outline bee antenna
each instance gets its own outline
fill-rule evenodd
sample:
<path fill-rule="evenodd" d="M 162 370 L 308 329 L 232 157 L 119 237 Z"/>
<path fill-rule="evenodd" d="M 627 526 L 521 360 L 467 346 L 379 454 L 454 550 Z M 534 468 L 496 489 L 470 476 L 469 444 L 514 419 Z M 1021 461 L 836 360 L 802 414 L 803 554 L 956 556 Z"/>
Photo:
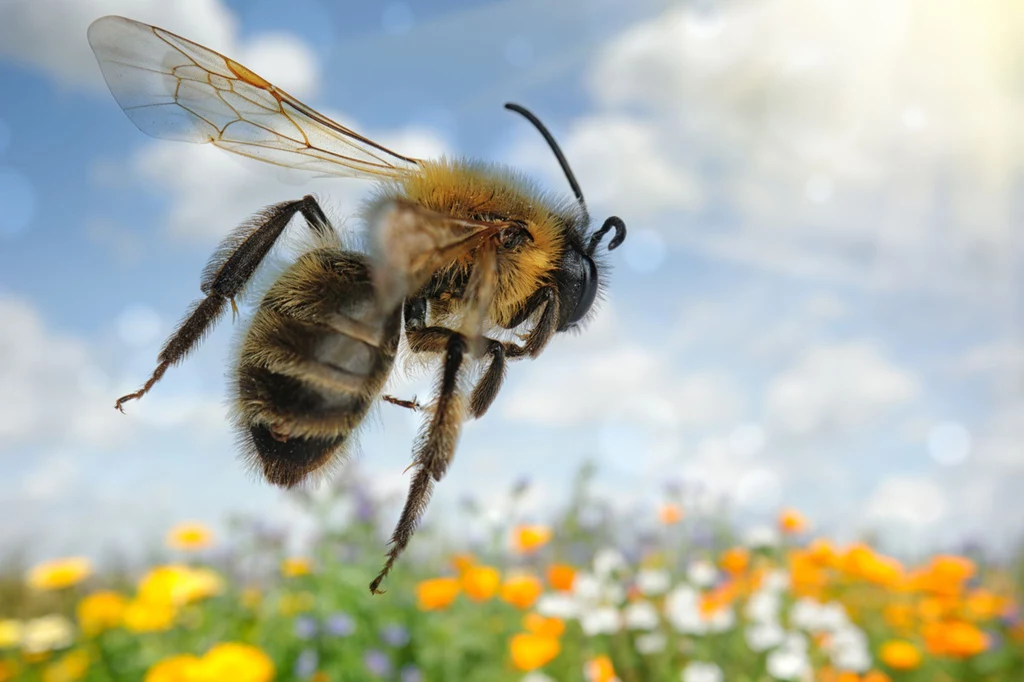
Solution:
<path fill-rule="evenodd" d="M 586 203 L 581 189 L 562 151 L 552 135 L 540 120 L 531 112 L 522 106 L 512 103 L 506 103 L 505 108 L 520 114 L 529 120 L 539 131 L 546 140 L 557 159 L 581 207 L 586 211 Z"/>
<path fill-rule="evenodd" d="M 608 246 L 609 251 L 616 249 L 624 240 L 626 236 L 626 227 L 624 221 L 620 218 L 616 216 L 611 216 L 605 220 L 603 225 L 591 238 L 586 252 L 588 256 L 592 255 L 604 235 L 614 228 L 615 234 Z"/>

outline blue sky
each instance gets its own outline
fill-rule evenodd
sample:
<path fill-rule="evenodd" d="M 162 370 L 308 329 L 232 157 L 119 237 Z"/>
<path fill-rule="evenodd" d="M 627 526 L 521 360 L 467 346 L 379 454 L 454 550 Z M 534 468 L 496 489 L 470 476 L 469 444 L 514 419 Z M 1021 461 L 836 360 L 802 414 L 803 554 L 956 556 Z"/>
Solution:
<path fill-rule="evenodd" d="M 287 499 L 239 467 L 224 414 L 224 377 L 236 328 L 225 322 L 193 356 L 122 417 L 111 402 L 147 377 L 160 344 L 198 291 L 198 273 L 218 238 L 263 205 L 314 190 L 342 217 L 357 210 L 366 183 L 284 176 L 207 147 L 152 140 L 134 128 L 105 89 L 84 35 L 90 20 L 114 12 L 157 24 L 225 52 L 304 100 L 403 153 L 468 155 L 518 165 L 555 191 L 568 191 L 553 160 L 532 128 L 500 107 L 508 99 L 532 107 L 561 139 L 596 216 L 622 215 L 631 237 L 609 260 L 615 265 L 602 314 L 584 335 L 557 339 L 540 359 L 515 366 L 492 412 L 466 429 L 452 470 L 435 497 L 431 515 L 443 520 L 467 493 L 486 497 L 524 475 L 534 480 L 529 510 L 538 519 L 565 498 L 569 477 L 587 457 L 600 462 L 600 488 L 624 510 L 652 511 L 666 481 L 695 481 L 706 494 L 694 507 L 724 500 L 744 525 L 770 520 L 781 504 L 804 508 L 821 530 L 845 537 L 876 529 L 906 551 L 972 539 L 1003 548 L 1022 531 L 1024 352 L 1020 293 L 1024 214 L 1024 133 L 1021 128 L 1024 12 L 1010 0 L 936 8 L 923 0 L 820 3 L 810 11 L 794 0 L 669 3 L 564 2 L 290 3 L 12 0 L 0 8 L 0 81 L 7 96 L 0 105 L 0 361 L 0 542 L 9 547 L 42 536 L 35 552 L 93 552 L 137 545 L 180 518 L 221 522 L 230 511 L 258 511 L 286 522 L 296 516 Z M 358 465 L 382 494 L 399 494 L 416 424 L 396 408 L 382 408 L 362 435 Z M 401 393 L 427 390 L 422 377 L 397 386 Z"/>

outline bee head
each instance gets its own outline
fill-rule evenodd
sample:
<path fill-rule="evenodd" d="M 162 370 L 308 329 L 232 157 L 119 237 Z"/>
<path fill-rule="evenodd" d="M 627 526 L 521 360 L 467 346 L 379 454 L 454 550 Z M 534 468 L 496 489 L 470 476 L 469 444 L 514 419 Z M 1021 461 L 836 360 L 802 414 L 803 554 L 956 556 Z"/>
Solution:
<path fill-rule="evenodd" d="M 594 259 L 594 253 L 604 235 L 614 228 L 615 234 L 608 246 L 609 251 L 619 247 L 626 237 L 626 227 L 623 220 L 615 215 L 607 218 L 601 228 L 593 234 L 585 248 L 569 242 L 555 276 L 559 299 L 558 331 L 564 331 L 574 326 L 586 317 L 597 297 L 600 287 L 598 266 Z M 532 112 L 517 104 L 507 103 L 504 108 L 517 112 L 529 120 L 544 137 L 560 164 L 584 214 L 587 215 L 587 209 L 582 191 L 563 153 L 551 134 L 543 124 Z"/>

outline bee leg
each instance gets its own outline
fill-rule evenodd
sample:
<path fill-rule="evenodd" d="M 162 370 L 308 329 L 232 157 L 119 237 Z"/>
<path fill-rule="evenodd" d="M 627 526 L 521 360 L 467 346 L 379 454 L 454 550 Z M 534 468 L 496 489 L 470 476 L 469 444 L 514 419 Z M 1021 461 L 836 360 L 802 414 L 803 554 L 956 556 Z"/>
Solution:
<path fill-rule="evenodd" d="M 558 300 L 555 290 L 550 287 L 544 287 L 536 291 L 510 321 L 503 326 L 508 329 L 512 329 L 527 321 L 539 308 L 544 307 L 542 312 L 534 327 L 523 338 L 525 343 L 522 347 L 511 345 L 505 349 L 509 358 L 519 358 L 524 356 L 537 357 L 556 332 L 558 316 Z"/>
<path fill-rule="evenodd" d="M 429 500 L 434 481 L 438 481 L 443 477 L 452 458 L 462 422 L 463 401 L 457 391 L 457 377 L 467 350 L 467 342 L 461 333 L 443 329 L 447 334 L 444 364 L 434 413 L 418 441 L 414 458 L 416 469 L 403 510 L 392 536 L 386 562 L 380 573 L 370 584 L 371 593 L 378 593 L 380 585 L 407 545 Z"/>
<path fill-rule="evenodd" d="M 416 411 L 422 409 L 422 406 L 417 401 L 415 396 L 410 400 L 404 400 L 388 394 L 381 395 L 381 399 L 389 403 L 402 407 Z"/>
<path fill-rule="evenodd" d="M 491 357 L 491 361 L 486 371 L 472 391 L 470 398 L 470 412 L 474 418 L 481 418 L 493 402 L 502 385 L 505 375 L 505 344 L 492 339 L 487 339 L 487 352 Z"/>
<path fill-rule="evenodd" d="M 158 366 L 142 388 L 117 400 L 114 407 L 123 412 L 123 403 L 143 397 L 170 367 L 179 362 L 196 346 L 222 313 L 226 302 L 230 300 L 233 310 L 237 310 L 234 301 L 295 214 L 301 212 L 312 231 L 325 236 L 333 229 L 313 195 L 308 195 L 301 200 L 279 203 L 265 209 L 252 220 L 244 224 L 224 239 L 204 269 L 200 288 L 206 297 L 195 302 L 189 314 L 167 341 L 158 356 Z"/>

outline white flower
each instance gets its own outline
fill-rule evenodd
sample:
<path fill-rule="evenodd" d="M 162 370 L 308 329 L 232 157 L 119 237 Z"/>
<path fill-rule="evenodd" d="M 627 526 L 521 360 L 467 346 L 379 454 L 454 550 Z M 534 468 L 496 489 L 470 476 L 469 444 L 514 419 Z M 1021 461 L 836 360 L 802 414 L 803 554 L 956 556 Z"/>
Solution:
<path fill-rule="evenodd" d="M 746 641 L 750 649 L 756 652 L 762 652 L 780 645 L 784 640 L 785 636 L 785 632 L 781 626 L 776 622 L 758 622 L 746 628 L 745 635 Z"/>
<path fill-rule="evenodd" d="M 683 670 L 681 674 L 681 678 L 682 682 L 723 682 L 724 677 L 723 672 L 717 664 L 708 662 L 690 661 Z"/>
<path fill-rule="evenodd" d="M 547 617 L 556 617 L 565 620 L 577 617 L 579 611 L 579 607 L 574 597 L 568 594 L 560 593 L 547 593 L 540 596 L 535 607 L 538 613 Z"/>
<path fill-rule="evenodd" d="M 833 601 L 823 606 L 820 611 L 819 616 L 819 627 L 823 630 L 834 632 L 851 625 L 846 610 L 840 603 Z"/>
<path fill-rule="evenodd" d="M 687 576 L 690 583 L 698 587 L 709 587 L 714 584 L 718 576 L 718 572 L 712 564 L 705 560 L 698 560 L 690 563 L 687 572 Z"/>
<path fill-rule="evenodd" d="M 777 569 L 770 572 L 766 575 L 762 584 L 762 589 L 768 591 L 778 593 L 788 591 L 791 581 L 789 573 L 781 569 Z"/>
<path fill-rule="evenodd" d="M 670 586 L 670 576 L 668 572 L 664 570 L 643 569 L 639 571 L 636 576 L 636 585 L 640 592 L 646 596 L 660 595 L 667 591 Z"/>
<path fill-rule="evenodd" d="M 821 614 L 821 605 L 817 602 L 808 598 L 801 598 L 792 607 L 790 613 L 790 623 L 794 626 L 812 632 L 816 632 L 820 630 Z"/>
<path fill-rule="evenodd" d="M 579 572 L 575 577 L 573 582 L 572 591 L 575 596 L 581 600 L 586 601 L 599 601 L 602 590 L 602 582 L 594 575 L 589 573 Z"/>
<path fill-rule="evenodd" d="M 798 680 L 804 677 L 810 670 L 809 662 L 805 653 L 784 647 L 771 652 L 767 658 L 766 665 L 768 673 L 773 677 L 780 680 Z"/>
<path fill-rule="evenodd" d="M 655 607 L 649 601 L 637 601 L 628 605 L 623 611 L 624 621 L 627 628 L 634 630 L 650 630 L 657 627 L 659 620 L 658 613 Z"/>
<path fill-rule="evenodd" d="M 603 548 L 596 553 L 593 562 L 594 571 L 597 576 L 603 578 L 610 576 L 614 572 L 626 568 L 626 560 L 618 549 L 610 548 Z"/>
<path fill-rule="evenodd" d="M 662 632 L 651 632 L 637 636 L 635 640 L 635 645 L 638 652 L 645 655 L 659 652 L 665 649 L 667 639 Z"/>
<path fill-rule="evenodd" d="M 752 595 L 748 600 L 745 606 L 744 611 L 745 616 L 749 619 L 756 622 L 774 622 L 778 620 L 778 615 L 780 608 L 780 600 L 777 594 L 761 590 Z"/>
<path fill-rule="evenodd" d="M 707 629 L 711 632 L 719 633 L 731 629 L 735 624 L 736 619 L 734 610 L 730 607 L 717 609 L 707 619 Z"/>
<path fill-rule="evenodd" d="M 687 585 L 679 585 L 668 594 L 665 601 L 664 609 L 666 618 L 678 632 L 692 634 L 703 634 L 707 632 L 707 624 L 700 613 L 700 594 L 693 588 Z"/>
<path fill-rule="evenodd" d="M 792 651 L 802 652 L 806 654 L 809 645 L 806 637 L 802 633 L 792 631 L 787 633 L 782 646 Z"/>
<path fill-rule="evenodd" d="M 27 621 L 24 625 L 21 635 L 21 645 L 26 653 L 41 653 L 47 651 L 65 648 L 71 644 L 73 637 L 73 626 L 68 619 L 60 615 L 49 615 Z"/>
<path fill-rule="evenodd" d="M 749 530 L 746 534 L 746 545 L 751 548 L 768 548 L 773 547 L 779 544 L 779 536 L 777 531 L 773 528 L 769 526 L 757 526 Z"/>
<path fill-rule="evenodd" d="M 871 665 L 871 659 L 866 635 L 860 629 L 853 625 L 849 625 L 841 628 L 833 633 L 828 643 L 827 649 L 834 665 L 838 668 L 856 672 L 865 672 Z"/>
<path fill-rule="evenodd" d="M 621 624 L 621 618 L 617 609 L 611 606 L 602 606 L 594 608 L 585 609 L 578 615 L 581 628 L 586 635 L 593 636 L 599 634 L 613 634 L 619 631 Z"/>

